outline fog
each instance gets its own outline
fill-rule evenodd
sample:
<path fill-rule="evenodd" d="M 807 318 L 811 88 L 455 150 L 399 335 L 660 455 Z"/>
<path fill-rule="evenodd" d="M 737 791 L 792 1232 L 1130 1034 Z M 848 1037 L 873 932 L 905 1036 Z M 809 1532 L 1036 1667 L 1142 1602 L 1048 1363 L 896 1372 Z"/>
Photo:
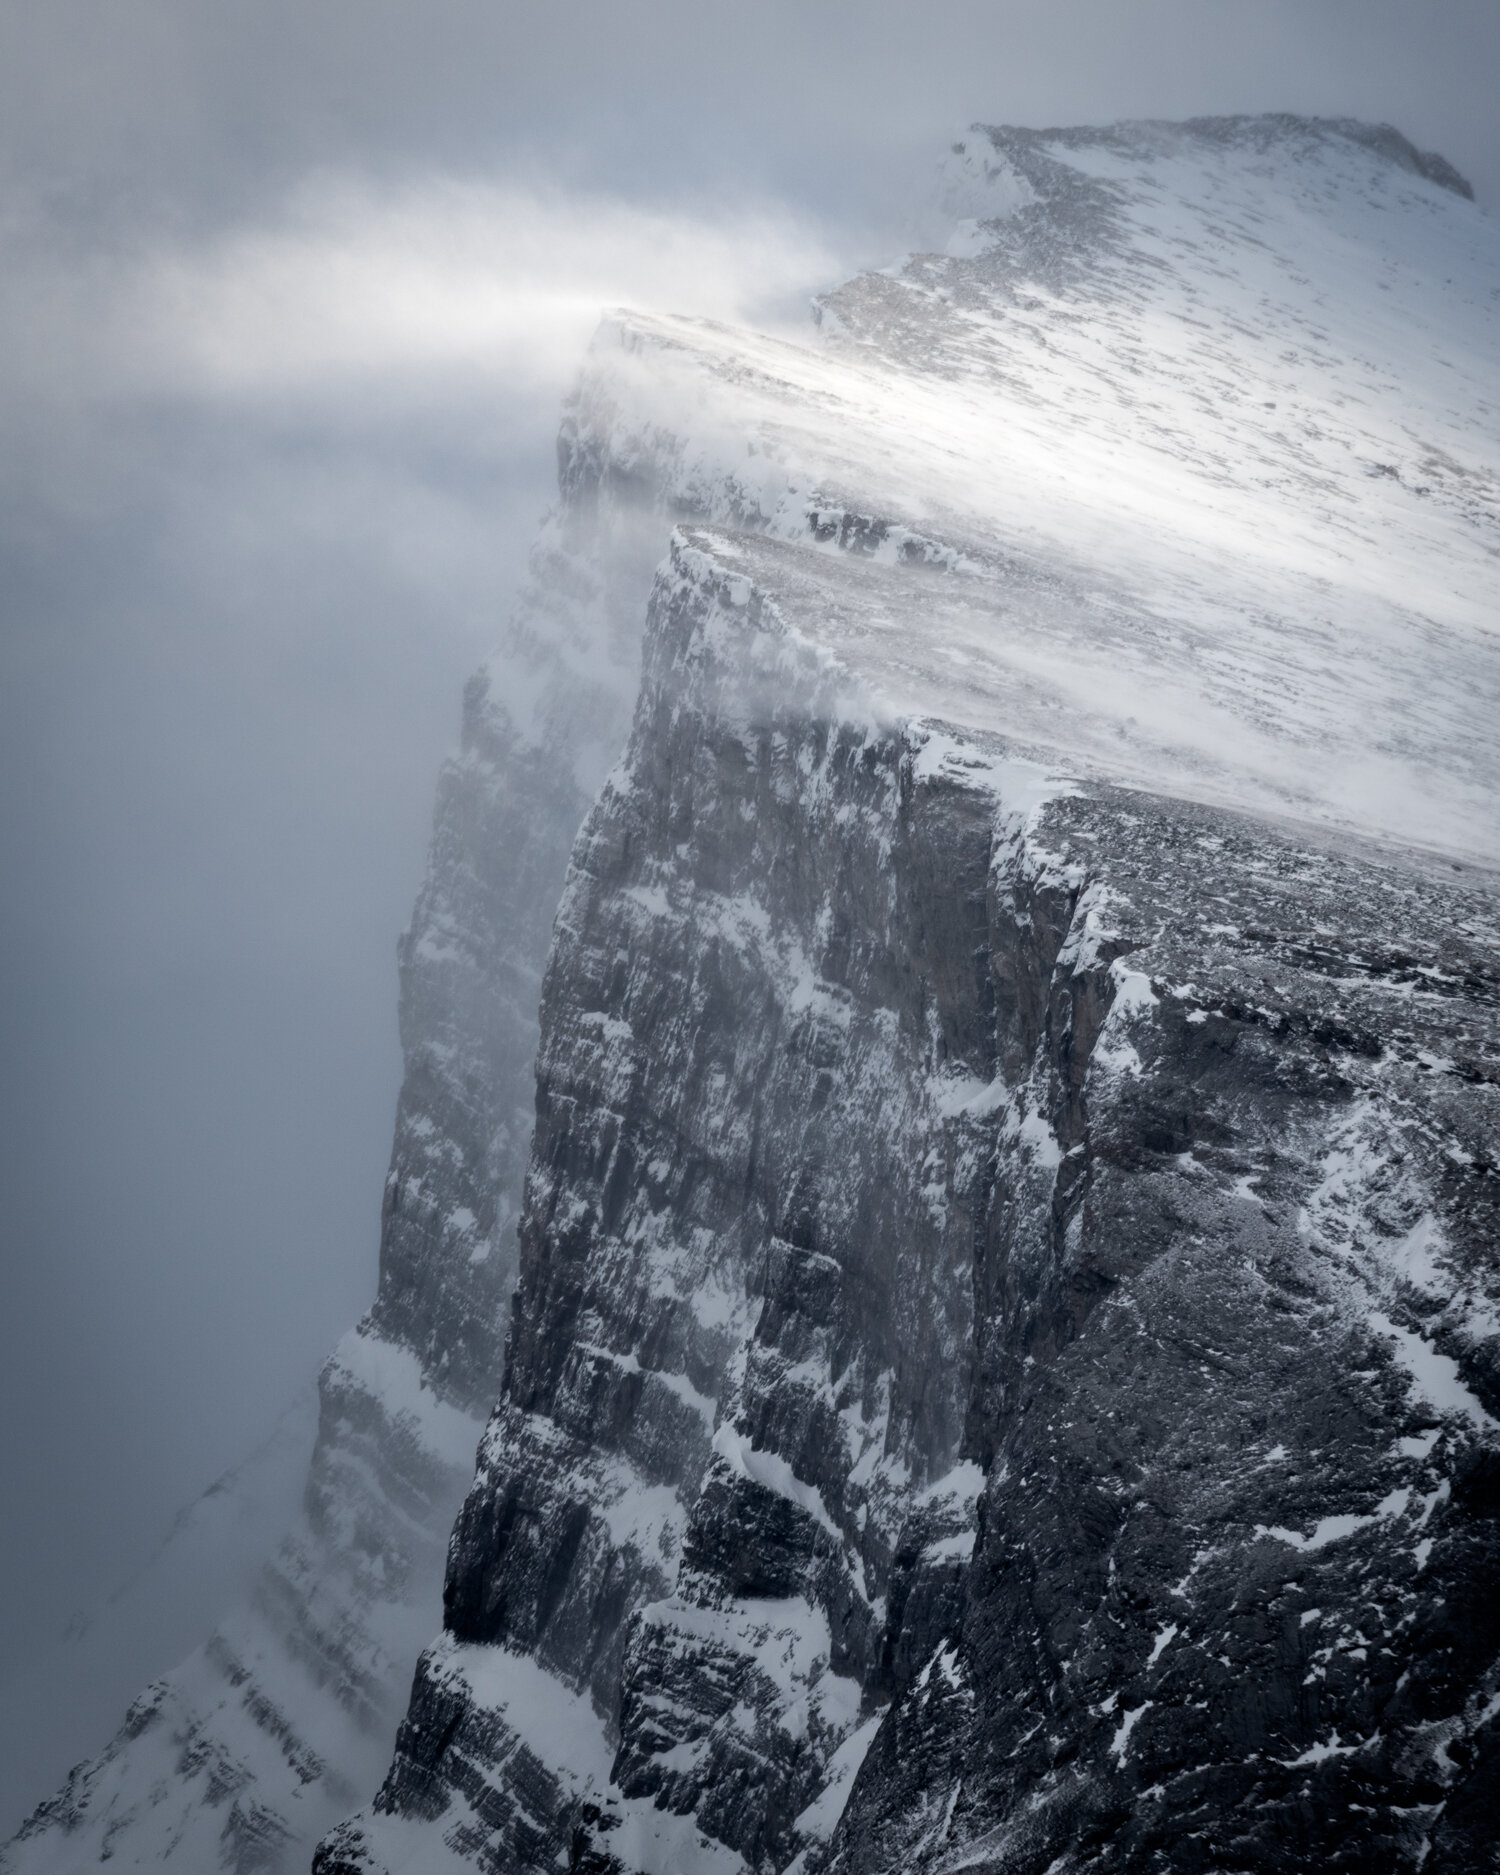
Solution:
<path fill-rule="evenodd" d="M 1484 203 L 1500 194 L 1500 16 L 1490 4 L 1057 3 L 639 8 L 272 0 L 256 8 L 60 0 L 0 15 L 0 927 L 0 1273 L 0 1676 L 19 1672 L 139 1570 L 180 1508 L 263 1440 L 373 1293 L 378 1205 L 397 1084 L 395 941 L 419 882 L 434 777 L 456 730 L 461 682 L 494 637 L 550 491 L 557 407 L 602 306 L 624 300 L 777 323 L 798 318 L 807 294 L 909 241 L 937 155 L 961 126 L 1288 108 L 1388 120 L 1468 173 Z M 0 1684 L 0 1832 L 111 1727 L 95 1712 L 48 1737 Z M 197 1638 L 213 1585 L 179 1599 L 179 1623 L 98 1654 L 125 1689 Z"/>

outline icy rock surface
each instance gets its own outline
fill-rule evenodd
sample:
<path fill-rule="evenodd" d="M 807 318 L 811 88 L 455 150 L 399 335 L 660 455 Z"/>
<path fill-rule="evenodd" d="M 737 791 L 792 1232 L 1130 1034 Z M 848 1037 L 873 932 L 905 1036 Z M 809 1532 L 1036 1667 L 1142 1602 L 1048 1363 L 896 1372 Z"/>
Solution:
<path fill-rule="evenodd" d="M 423 1657 L 381 1794 L 319 1847 L 318 1872 L 811 1870 L 1489 1868 L 1498 1838 L 1500 1269 L 1496 1254 L 1500 953 L 1496 919 L 1494 509 L 1497 241 L 1448 167 L 1383 130 L 1275 119 L 1059 133 L 979 132 L 955 153 L 951 246 L 827 299 L 819 351 L 680 322 L 620 318 L 600 336 L 577 438 L 603 480 L 643 474 L 719 524 L 679 527 L 651 595 L 632 737 L 575 844 L 543 986 L 536 1117 L 505 1381 L 450 1548 L 443 1638 Z"/>

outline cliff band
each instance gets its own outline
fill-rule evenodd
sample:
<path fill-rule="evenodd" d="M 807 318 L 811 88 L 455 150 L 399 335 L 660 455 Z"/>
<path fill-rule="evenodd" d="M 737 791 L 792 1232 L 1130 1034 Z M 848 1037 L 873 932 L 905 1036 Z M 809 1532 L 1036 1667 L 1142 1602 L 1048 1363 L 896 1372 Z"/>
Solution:
<path fill-rule="evenodd" d="M 1452 169 L 1385 128 L 1260 117 L 1082 131 L 975 130 L 950 157 L 945 245 L 827 295 L 812 343 L 633 313 L 606 320 L 562 428 L 561 497 L 509 641 L 467 694 L 464 750 L 443 780 L 430 876 L 402 957 L 406 1066 L 375 1310 L 329 1366 L 306 1528 L 267 1579 L 256 1612 L 139 1703 L 116 1745 L 30 1821 L 2 1865 L 31 1875 L 118 1854 L 245 1870 L 312 1863 L 320 1875 L 932 1871 L 1493 1870 L 1500 1847 L 1500 737 L 1499 239 Z M 447 1551 L 441 1636 L 422 1654 L 379 1794 L 329 1830 L 382 1740 L 474 1438 L 479 1452 Z"/>

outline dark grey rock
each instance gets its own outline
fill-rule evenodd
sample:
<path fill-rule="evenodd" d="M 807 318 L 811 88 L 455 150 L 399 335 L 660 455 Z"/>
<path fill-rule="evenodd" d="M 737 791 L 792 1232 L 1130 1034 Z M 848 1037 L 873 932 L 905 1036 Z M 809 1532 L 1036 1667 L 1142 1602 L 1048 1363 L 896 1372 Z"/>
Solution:
<path fill-rule="evenodd" d="M 1443 1803 L 1476 1809 L 1494 1628 L 1493 1333 L 1479 1327 L 1497 1279 L 1491 1201 L 1500 997 L 1491 885 L 1445 881 L 1420 863 L 1098 783 L 1059 790 L 1029 817 L 1008 807 L 1009 753 L 981 736 L 873 723 L 831 708 L 830 679 L 794 637 L 779 548 L 688 534 L 656 588 L 632 748 L 579 837 L 546 979 L 535 1138 L 506 1385 L 450 1555 L 446 1622 L 455 1642 L 533 1656 L 598 1713 L 620 1833 L 588 1823 L 610 1813 L 556 1762 L 540 1809 L 483 1740 L 526 1730 L 517 1708 L 452 1707 L 422 1680 L 378 1808 L 319 1867 L 379 1866 L 380 1816 L 413 1816 L 486 1871 L 614 1856 L 634 1806 L 685 1817 L 758 1870 L 822 1852 L 800 1824 L 858 1716 L 889 1703 L 826 1858 L 848 1872 L 932 1866 L 1258 1868 L 1444 1866 Z M 612 1529 L 610 1497 L 666 1487 L 680 1504 L 680 1537 L 656 1554 Z M 1411 1264 L 1413 1233 L 1442 1232 L 1445 1274 Z M 682 1399 L 711 1401 L 715 1436 L 683 1437 Z M 1452 1399 L 1432 1398 L 1429 1369 L 1448 1357 Z M 549 1822 L 521 1848 L 508 1818 Z"/>

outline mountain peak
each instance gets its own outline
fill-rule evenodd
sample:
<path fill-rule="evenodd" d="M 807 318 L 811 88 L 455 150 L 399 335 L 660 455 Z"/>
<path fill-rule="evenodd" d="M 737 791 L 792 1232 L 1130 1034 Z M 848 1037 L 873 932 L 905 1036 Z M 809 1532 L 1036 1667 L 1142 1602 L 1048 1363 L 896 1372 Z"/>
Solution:
<path fill-rule="evenodd" d="M 988 138 L 994 149 L 1009 154 L 1052 147 L 1077 151 L 1100 149 L 1147 160 L 1192 149 L 1204 154 L 1216 148 L 1303 159 L 1341 141 L 1372 152 L 1394 165 L 1472 201 L 1473 186 L 1440 154 L 1422 151 L 1393 125 L 1368 123 L 1351 117 L 1325 117 L 1280 113 L 1198 116 L 1184 120 L 1125 120 L 1106 126 L 1074 126 L 1037 129 L 1008 125 L 974 124 L 970 135 Z M 953 147 L 960 154 L 966 146 L 963 140 Z"/>

